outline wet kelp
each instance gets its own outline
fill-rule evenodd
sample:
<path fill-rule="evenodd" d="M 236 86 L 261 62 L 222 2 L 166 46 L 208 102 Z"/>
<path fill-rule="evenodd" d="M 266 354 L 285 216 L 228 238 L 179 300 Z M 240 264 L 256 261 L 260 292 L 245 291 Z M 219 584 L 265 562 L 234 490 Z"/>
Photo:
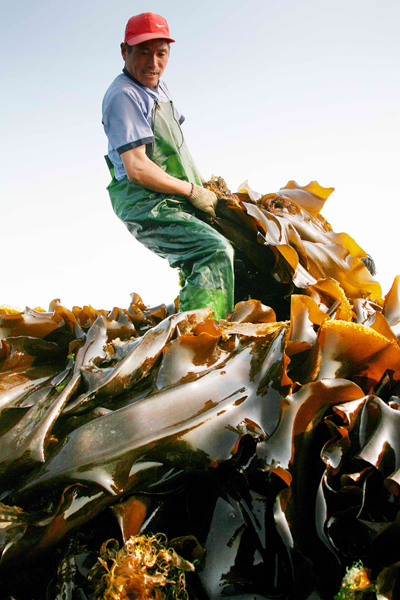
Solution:
<path fill-rule="evenodd" d="M 351 300 L 358 298 L 380 298 L 382 293 L 379 283 L 375 281 L 363 262 L 369 255 L 346 233 L 335 233 L 319 212 L 335 188 L 323 188 L 315 181 L 302 188 L 291 180 L 276 193 L 262 196 L 249 189 L 246 182 L 243 188 L 235 195 L 230 194 L 223 179 L 216 178 L 205 185 L 220 194 L 221 198 L 218 207 L 218 216 L 214 224 L 235 245 L 237 260 L 245 264 L 238 265 L 239 279 L 237 283 L 240 300 L 245 297 L 261 299 L 276 310 L 279 319 L 288 318 L 289 303 L 284 301 L 292 294 L 317 284 L 321 279 L 334 279 L 340 286 L 346 296 Z"/>
<path fill-rule="evenodd" d="M 169 538 L 182 565 L 193 564 L 179 590 L 192 599 L 308 598 L 312 591 L 327 599 L 336 595 L 347 569 L 360 560 L 381 592 L 389 595 L 399 586 L 400 350 L 395 326 L 400 322 L 399 278 L 385 298 L 362 260 L 368 255 L 346 234 L 335 234 L 319 212 L 331 192 L 313 183 L 302 189 L 291 181 L 278 193 L 260 197 L 247 188 L 232 196 L 219 179 L 209 183 L 221 196 L 213 225 L 231 240 L 237 252 L 236 307 L 226 321 L 216 321 L 208 308 L 177 314 L 173 306 L 146 307 L 138 295 L 133 294 L 129 308 L 98 311 L 88 306 L 69 310 L 54 300 L 47 311 L 26 309 L 22 312 L 0 308 L 0 502 L 1 598 L 63 600 L 98 598 L 108 586 L 102 575 L 117 574 L 107 592 L 113 598 L 168 597 L 165 585 L 155 586 L 155 577 L 166 584 L 168 577 L 162 569 L 148 577 L 129 540 L 140 539 L 143 546 L 158 532 Z M 117 557 L 129 563 L 122 575 L 116 566 Z M 123 577 L 125 591 L 114 586 L 117 577 Z M 133 560 L 137 569 L 128 582 Z M 114 550 L 112 538 L 122 549 Z"/>

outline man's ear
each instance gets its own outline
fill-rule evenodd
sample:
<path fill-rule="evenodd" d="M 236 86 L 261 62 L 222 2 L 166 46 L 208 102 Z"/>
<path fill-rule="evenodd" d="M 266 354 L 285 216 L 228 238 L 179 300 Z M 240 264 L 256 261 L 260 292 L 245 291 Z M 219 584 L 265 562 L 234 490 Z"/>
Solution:
<path fill-rule="evenodd" d="M 126 46 L 126 45 L 123 41 L 120 45 L 121 50 L 121 54 L 124 61 L 126 60 L 127 51 Z"/>

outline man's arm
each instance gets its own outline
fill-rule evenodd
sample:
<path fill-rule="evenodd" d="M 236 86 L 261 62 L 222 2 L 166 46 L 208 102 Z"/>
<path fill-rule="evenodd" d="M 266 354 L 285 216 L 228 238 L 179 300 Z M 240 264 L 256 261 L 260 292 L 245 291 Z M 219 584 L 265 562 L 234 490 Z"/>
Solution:
<path fill-rule="evenodd" d="M 170 175 L 149 159 L 145 151 L 145 145 L 140 146 L 129 150 L 121 154 L 121 158 L 129 180 L 130 181 L 150 190 L 163 193 L 176 194 L 189 198 L 192 191 L 192 184 L 186 181 L 178 179 Z"/>
<path fill-rule="evenodd" d="M 196 208 L 209 214 L 215 217 L 215 208 L 217 204 L 217 197 L 213 192 L 202 187 L 174 177 L 170 175 L 148 158 L 145 151 L 145 145 L 140 146 L 129 150 L 121 154 L 121 158 L 129 181 L 137 184 L 147 189 L 158 192 L 169 194 L 177 194 L 186 197 Z"/>

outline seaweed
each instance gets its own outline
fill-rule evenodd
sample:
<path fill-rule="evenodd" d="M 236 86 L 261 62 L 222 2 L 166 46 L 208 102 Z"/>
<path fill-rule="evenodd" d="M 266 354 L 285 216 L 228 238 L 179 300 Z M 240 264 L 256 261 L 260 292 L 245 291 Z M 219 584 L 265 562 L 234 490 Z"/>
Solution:
<path fill-rule="evenodd" d="M 127 309 L 98 310 L 90 306 L 65 308 L 55 299 L 46 310 L 0 308 L 0 600 L 64 600 L 136 597 L 208 599 L 227 598 L 307 598 L 313 593 L 327 599 L 374 593 L 397 594 L 400 539 L 400 351 L 396 327 L 400 321 L 399 277 L 385 298 L 363 260 L 368 256 L 348 234 L 336 234 L 320 213 L 332 190 L 313 182 L 303 188 L 291 181 L 275 194 L 257 195 L 244 184 L 238 194 L 231 194 L 220 177 L 206 184 L 219 195 L 216 218 L 204 218 L 234 244 L 236 255 L 235 310 L 224 320 L 216 321 L 208 308 L 181 313 L 170 306 L 148 307 L 136 293 Z M 349 580 L 352 564 L 368 576 L 369 584 L 363 587 Z M 144 550 L 149 545 L 160 552 L 161 562 L 148 563 Z M 187 565 L 192 563 L 184 581 L 177 565 Z"/>

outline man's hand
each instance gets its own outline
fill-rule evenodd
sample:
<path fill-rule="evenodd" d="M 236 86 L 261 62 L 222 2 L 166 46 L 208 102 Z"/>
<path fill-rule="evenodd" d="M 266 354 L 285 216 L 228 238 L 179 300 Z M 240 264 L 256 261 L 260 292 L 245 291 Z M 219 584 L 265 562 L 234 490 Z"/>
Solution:
<path fill-rule="evenodd" d="M 214 217 L 216 216 L 215 212 L 215 208 L 217 204 L 218 200 L 216 194 L 213 192 L 200 186 L 194 184 L 192 192 L 189 197 L 189 201 L 198 209 L 209 214 Z"/>

